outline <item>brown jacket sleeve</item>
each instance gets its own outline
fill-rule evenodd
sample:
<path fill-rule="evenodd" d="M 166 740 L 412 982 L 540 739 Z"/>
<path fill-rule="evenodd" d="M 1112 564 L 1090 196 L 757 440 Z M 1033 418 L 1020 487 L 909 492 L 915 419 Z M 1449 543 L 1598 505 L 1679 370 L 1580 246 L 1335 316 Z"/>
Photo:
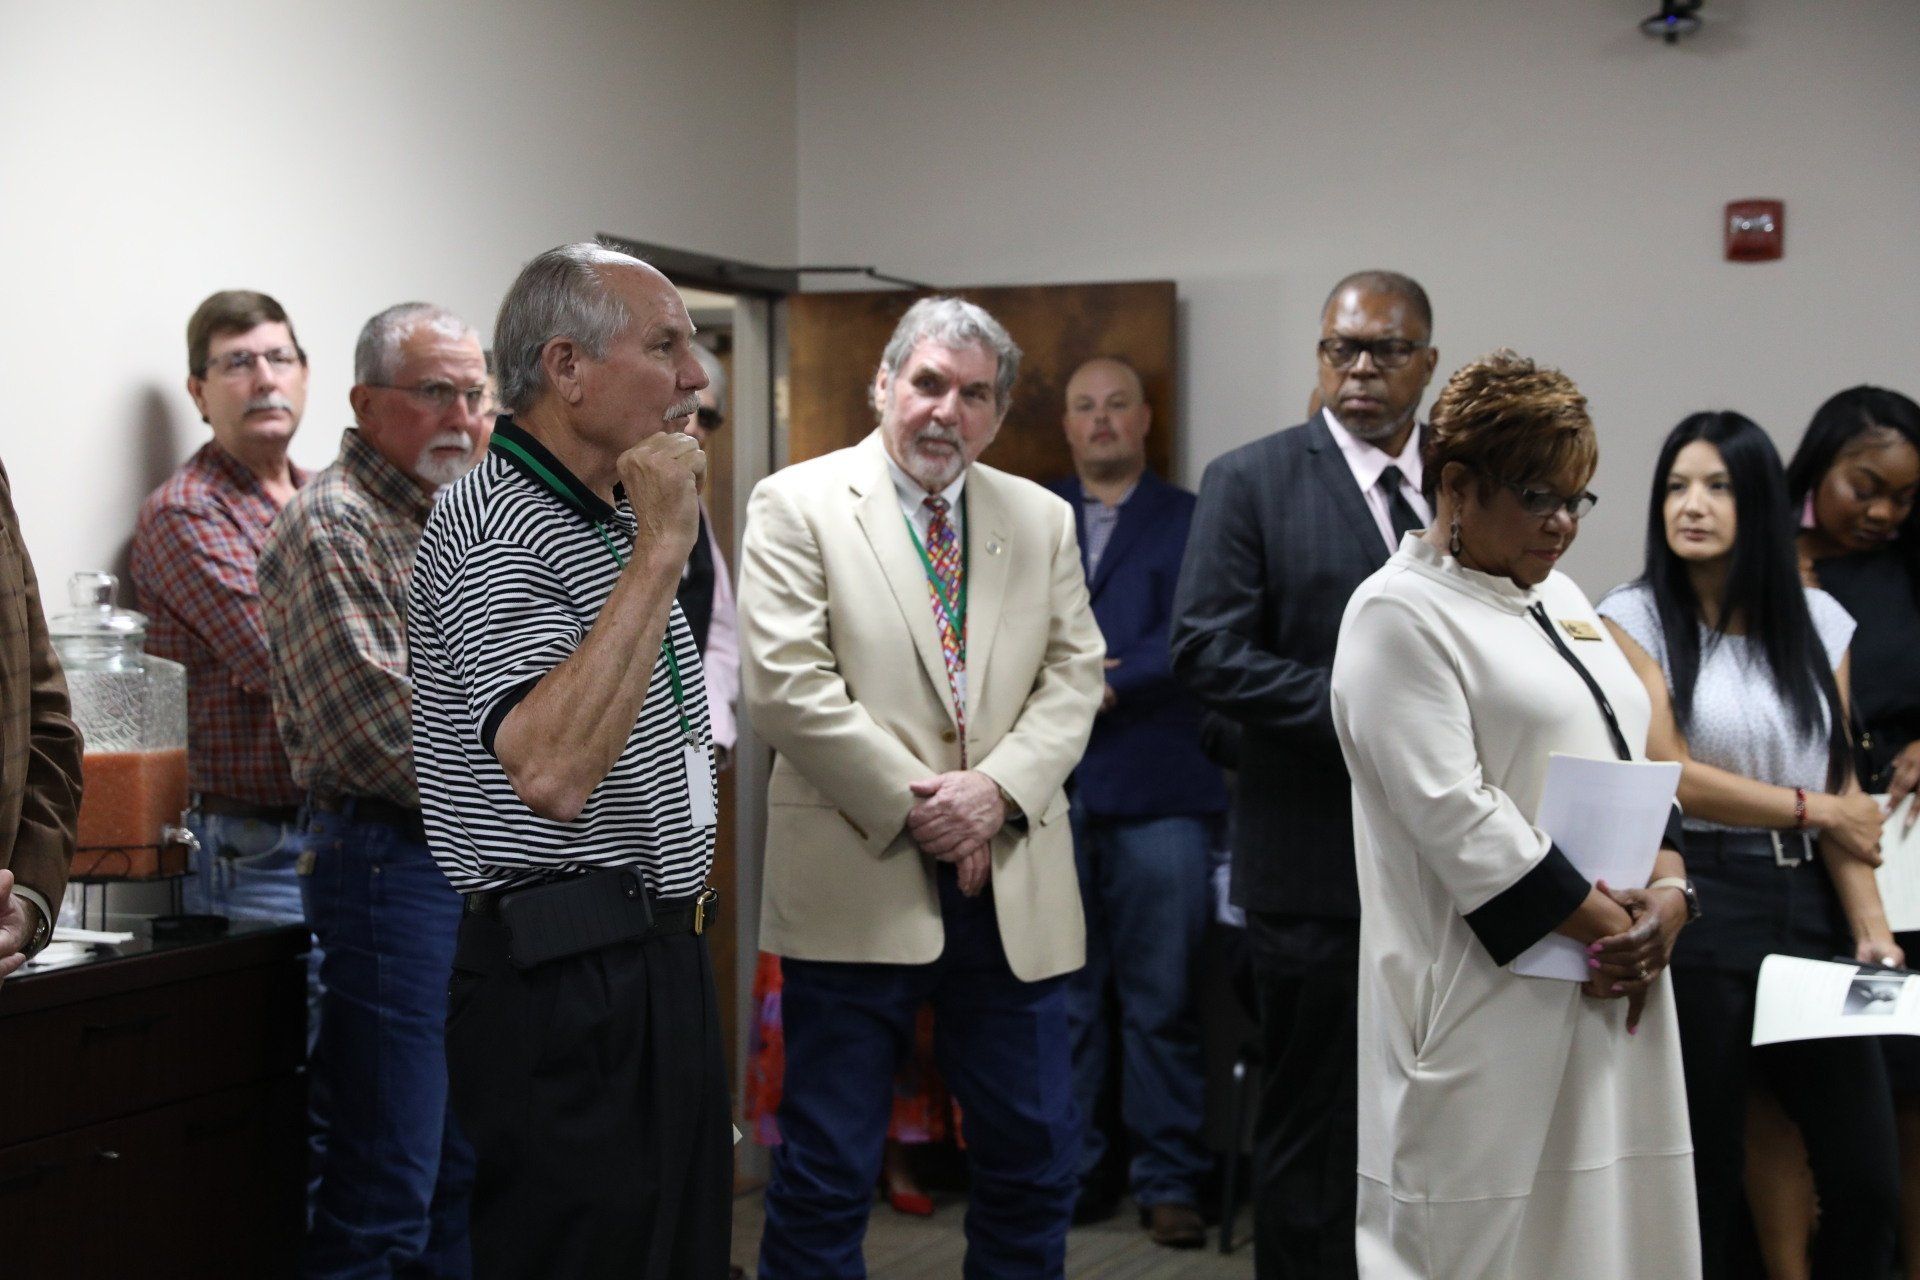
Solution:
<path fill-rule="evenodd" d="M 11 867 L 20 883 L 39 892 L 57 911 L 74 847 L 81 790 L 82 736 L 71 718 L 67 687 L 49 638 L 36 578 L 21 536 L 4 467 L 0 467 L 0 713 L 0 867 Z"/>

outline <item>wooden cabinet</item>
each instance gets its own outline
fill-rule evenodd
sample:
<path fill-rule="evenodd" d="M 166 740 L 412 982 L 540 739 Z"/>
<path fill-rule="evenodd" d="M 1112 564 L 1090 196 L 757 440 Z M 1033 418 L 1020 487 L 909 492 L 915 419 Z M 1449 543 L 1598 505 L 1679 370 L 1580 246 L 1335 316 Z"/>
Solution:
<path fill-rule="evenodd" d="M 202 943 L 166 945 L 137 942 L 76 966 L 13 978 L 0 987 L 0 1223 L 6 1224 L 6 1274 L 23 1276 L 274 1277 L 292 1275 L 303 1229 L 306 1167 L 305 932 L 294 928 L 248 930 Z"/>

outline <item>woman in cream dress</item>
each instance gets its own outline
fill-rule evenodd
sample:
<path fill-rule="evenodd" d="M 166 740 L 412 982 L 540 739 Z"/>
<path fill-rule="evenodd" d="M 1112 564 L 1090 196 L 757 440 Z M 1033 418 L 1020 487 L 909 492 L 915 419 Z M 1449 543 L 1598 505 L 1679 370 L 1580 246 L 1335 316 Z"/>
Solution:
<path fill-rule="evenodd" d="M 1645 691 L 1577 585 L 1553 570 L 1593 500 L 1584 492 L 1598 457 L 1584 399 L 1564 376 L 1503 350 L 1457 372 L 1435 405 L 1424 470 L 1436 492 L 1434 529 L 1413 535 L 1349 602 L 1332 677 L 1333 718 L 1353 780 L 1361 917 L 1357 1264 L 1363 1280 L 1590 1280 L 1692 1280 L 1700 1271 L 1688 1119 L 1666 959 L 1694 901 L 1678 851 L 1677 820 L 1647 887 L 1591 886 L 1532 821 L 1552 752 L 1614 760 L 1622 748 L 1641 758 L 1650 714 Z M 1517 976 L 1505 966 L 1554 931 L 1588 945 L 1590 983 Z"/>

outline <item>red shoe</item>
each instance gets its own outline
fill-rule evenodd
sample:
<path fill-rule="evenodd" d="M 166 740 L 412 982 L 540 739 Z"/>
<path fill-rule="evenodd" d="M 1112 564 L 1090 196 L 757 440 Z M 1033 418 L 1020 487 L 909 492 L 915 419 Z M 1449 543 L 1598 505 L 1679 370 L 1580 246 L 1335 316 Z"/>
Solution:
<path fill-rule="evenodd" d="M 930 1196 L 921 1191 L 889 1190 L 886 1194 L 887 1201 L 894 1210 L 904 1215 L 920 1217 L 931 1217 L 934 1212 L 934 1204 Z"/>

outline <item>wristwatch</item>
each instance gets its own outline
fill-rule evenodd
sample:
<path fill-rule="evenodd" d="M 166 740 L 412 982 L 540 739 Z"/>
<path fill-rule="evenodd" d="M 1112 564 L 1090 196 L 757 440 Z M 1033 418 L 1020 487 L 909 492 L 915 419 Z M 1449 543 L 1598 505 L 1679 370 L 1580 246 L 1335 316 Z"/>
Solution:
<path fill-rule="evenodd" d="M 1646 888 L 1650 889 L 1669 888 L 1678 890 L 1682 894 L 1686 904 L 1687 922 L 1691 923 L 1698 920 L 1702 914 L 1702 910 L 1697 892 L 1690 879 L 1679 877 L 1664 877 L 1650 882 Z"/>
<path fill-rule="evenodd" d="M 996 782 L 995 786 L 1002 800 L 1005 812 L 1004 823 L 1024 832 L 1028 826 L 1028 819 L 1016 800 L 1005 789 Z"/>
<path fill-rule="evenodd" d="M 23 952 L 29 959 L 45 948 L 51 937 L 53 922 L 32 900 L 22 896 L 20 900 L 24 911 L 30 913 L 35 925 L 23 948 Z"/>

